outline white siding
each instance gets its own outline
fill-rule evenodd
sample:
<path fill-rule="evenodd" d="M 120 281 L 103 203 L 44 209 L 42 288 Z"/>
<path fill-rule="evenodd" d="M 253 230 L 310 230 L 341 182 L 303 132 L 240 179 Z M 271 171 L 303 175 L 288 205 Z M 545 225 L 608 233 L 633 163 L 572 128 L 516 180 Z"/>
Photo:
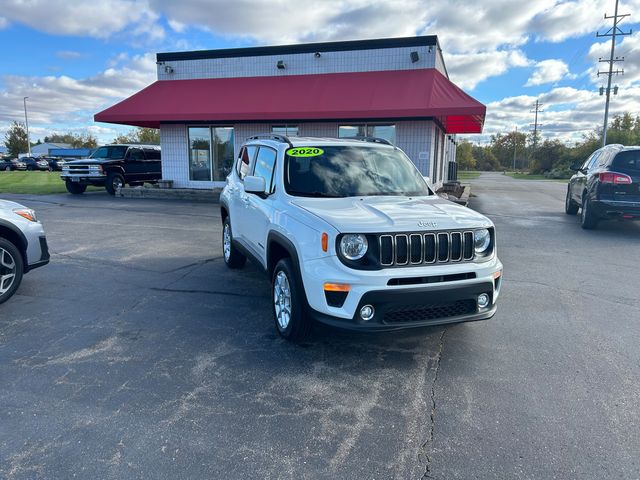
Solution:
<path fill-rule="evenodd" d="M 230 58 L 167 61 L 157 68 L 158 80 L 178 80 L 189 79 L 276 76 L 333 73 L 436 68 L 436 47 L 419 46 L 409 47 L 331 52 L 323 52 L 318 59 L 311 53 Z M 409 55 L 413 50 L 419 53 L 419 60 L 413 64 Z M 276 65 L 279 60 L 284 60 L 286 69 L 277 69 Z M 165 68 L 169 66 L 173 69 L 173 73 L 166 73 Z"/>
<path fill-rule="evenodd" d="M 162 124 L 160 129 L 162 152 L 162 169 L 163 179 L 173 179 L 175 188 L 200 188 L 205 189 L 224 185 L 224 182 L 189 181 L 189 150 L 187 125 Z M 396 143 L 416 165 L 423 175 L 429 175 L 432 168 L 434 125 L 432 121 L 404 121 L 396 123 Z M 235 155 L 237 157 L 241 145 L 251 136 L 261 134 L 267 134 L 271 132 L 271 124 L 238 124 L 234 125 Z M 338 134 L 338 128 L 341 123 L 317 122 L 319 123 L 304 123 L 298 124 L 300 136 L 323 137 L 335 138 Z"/>

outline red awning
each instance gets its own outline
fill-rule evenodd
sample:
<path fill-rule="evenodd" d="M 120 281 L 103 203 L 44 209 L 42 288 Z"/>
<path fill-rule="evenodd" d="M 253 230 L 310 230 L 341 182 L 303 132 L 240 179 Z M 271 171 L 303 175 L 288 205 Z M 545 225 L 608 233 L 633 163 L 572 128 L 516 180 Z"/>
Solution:
<path fill-rule="evenodd" d="M 256 77 L 157 81 L 129 98 L 95 115 L 95 121 L 158 128 L 161 122 L 208 122 L 212 123 L 369 120 L 435 118 L 443 125 L 447 133 L 481 133 L 487 108 L 464 92 L 435 69 L 407 70 Z"/>

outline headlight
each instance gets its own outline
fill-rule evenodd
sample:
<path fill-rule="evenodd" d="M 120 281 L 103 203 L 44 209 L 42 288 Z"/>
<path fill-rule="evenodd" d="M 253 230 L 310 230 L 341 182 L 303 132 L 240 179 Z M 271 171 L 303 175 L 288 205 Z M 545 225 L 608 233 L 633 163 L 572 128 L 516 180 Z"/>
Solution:
<path fill-rule="evenodd" d="M 474 232 L 474 245 L 476 254 L 481 254 L 485 252 L 489 247 L 491 242 L 491 238 L 490 233 L 488 229 L 482 229 Z"/>
<path fill-rule="evenodd" d="M 352 260 L 359 260 L 366 254 L 368 247 L 368 242 L 365 236 L 360 234 L 348 234 L 343 236 L 340 242 L 340 252 L 345 259 Z"/>
<path fill-rule="evenodd" d="M 28 220 L 33 222 L 37 222 L 36 214 L 34 210 L 30 209 L 16 209 L 12 210 L 18 215 Z"/>

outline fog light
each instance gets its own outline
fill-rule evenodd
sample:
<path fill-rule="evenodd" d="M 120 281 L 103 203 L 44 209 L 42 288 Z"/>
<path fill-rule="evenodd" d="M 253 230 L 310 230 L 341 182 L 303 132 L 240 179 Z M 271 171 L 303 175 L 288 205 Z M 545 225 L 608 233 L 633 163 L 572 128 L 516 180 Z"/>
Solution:
<path fill-rule="evenodd" d="M 488 294 L 484 293 L 483 293 L 478 296 L 477 300 L 477 304 L 479 308 L 483 308 L 488 306 L 489 304 L 490 298 Z"/>
<path fill-rule="evenodd" d="M 361 318 L 365 321 L 372 319 L 375 313 L 375 308 L 371 305 L 366 305 L 361 308 L 360 313 Z"/>

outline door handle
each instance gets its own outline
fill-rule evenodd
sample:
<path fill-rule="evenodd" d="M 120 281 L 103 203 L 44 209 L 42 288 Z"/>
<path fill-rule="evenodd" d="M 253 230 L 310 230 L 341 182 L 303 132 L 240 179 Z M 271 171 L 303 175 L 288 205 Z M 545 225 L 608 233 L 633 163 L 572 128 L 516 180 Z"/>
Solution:
<path fill-rule="evenodd" d="M 242 202 L 248 207 L 250 203 L 250 200 L 248 196 L 243 196 L 242 198 Z"/>

